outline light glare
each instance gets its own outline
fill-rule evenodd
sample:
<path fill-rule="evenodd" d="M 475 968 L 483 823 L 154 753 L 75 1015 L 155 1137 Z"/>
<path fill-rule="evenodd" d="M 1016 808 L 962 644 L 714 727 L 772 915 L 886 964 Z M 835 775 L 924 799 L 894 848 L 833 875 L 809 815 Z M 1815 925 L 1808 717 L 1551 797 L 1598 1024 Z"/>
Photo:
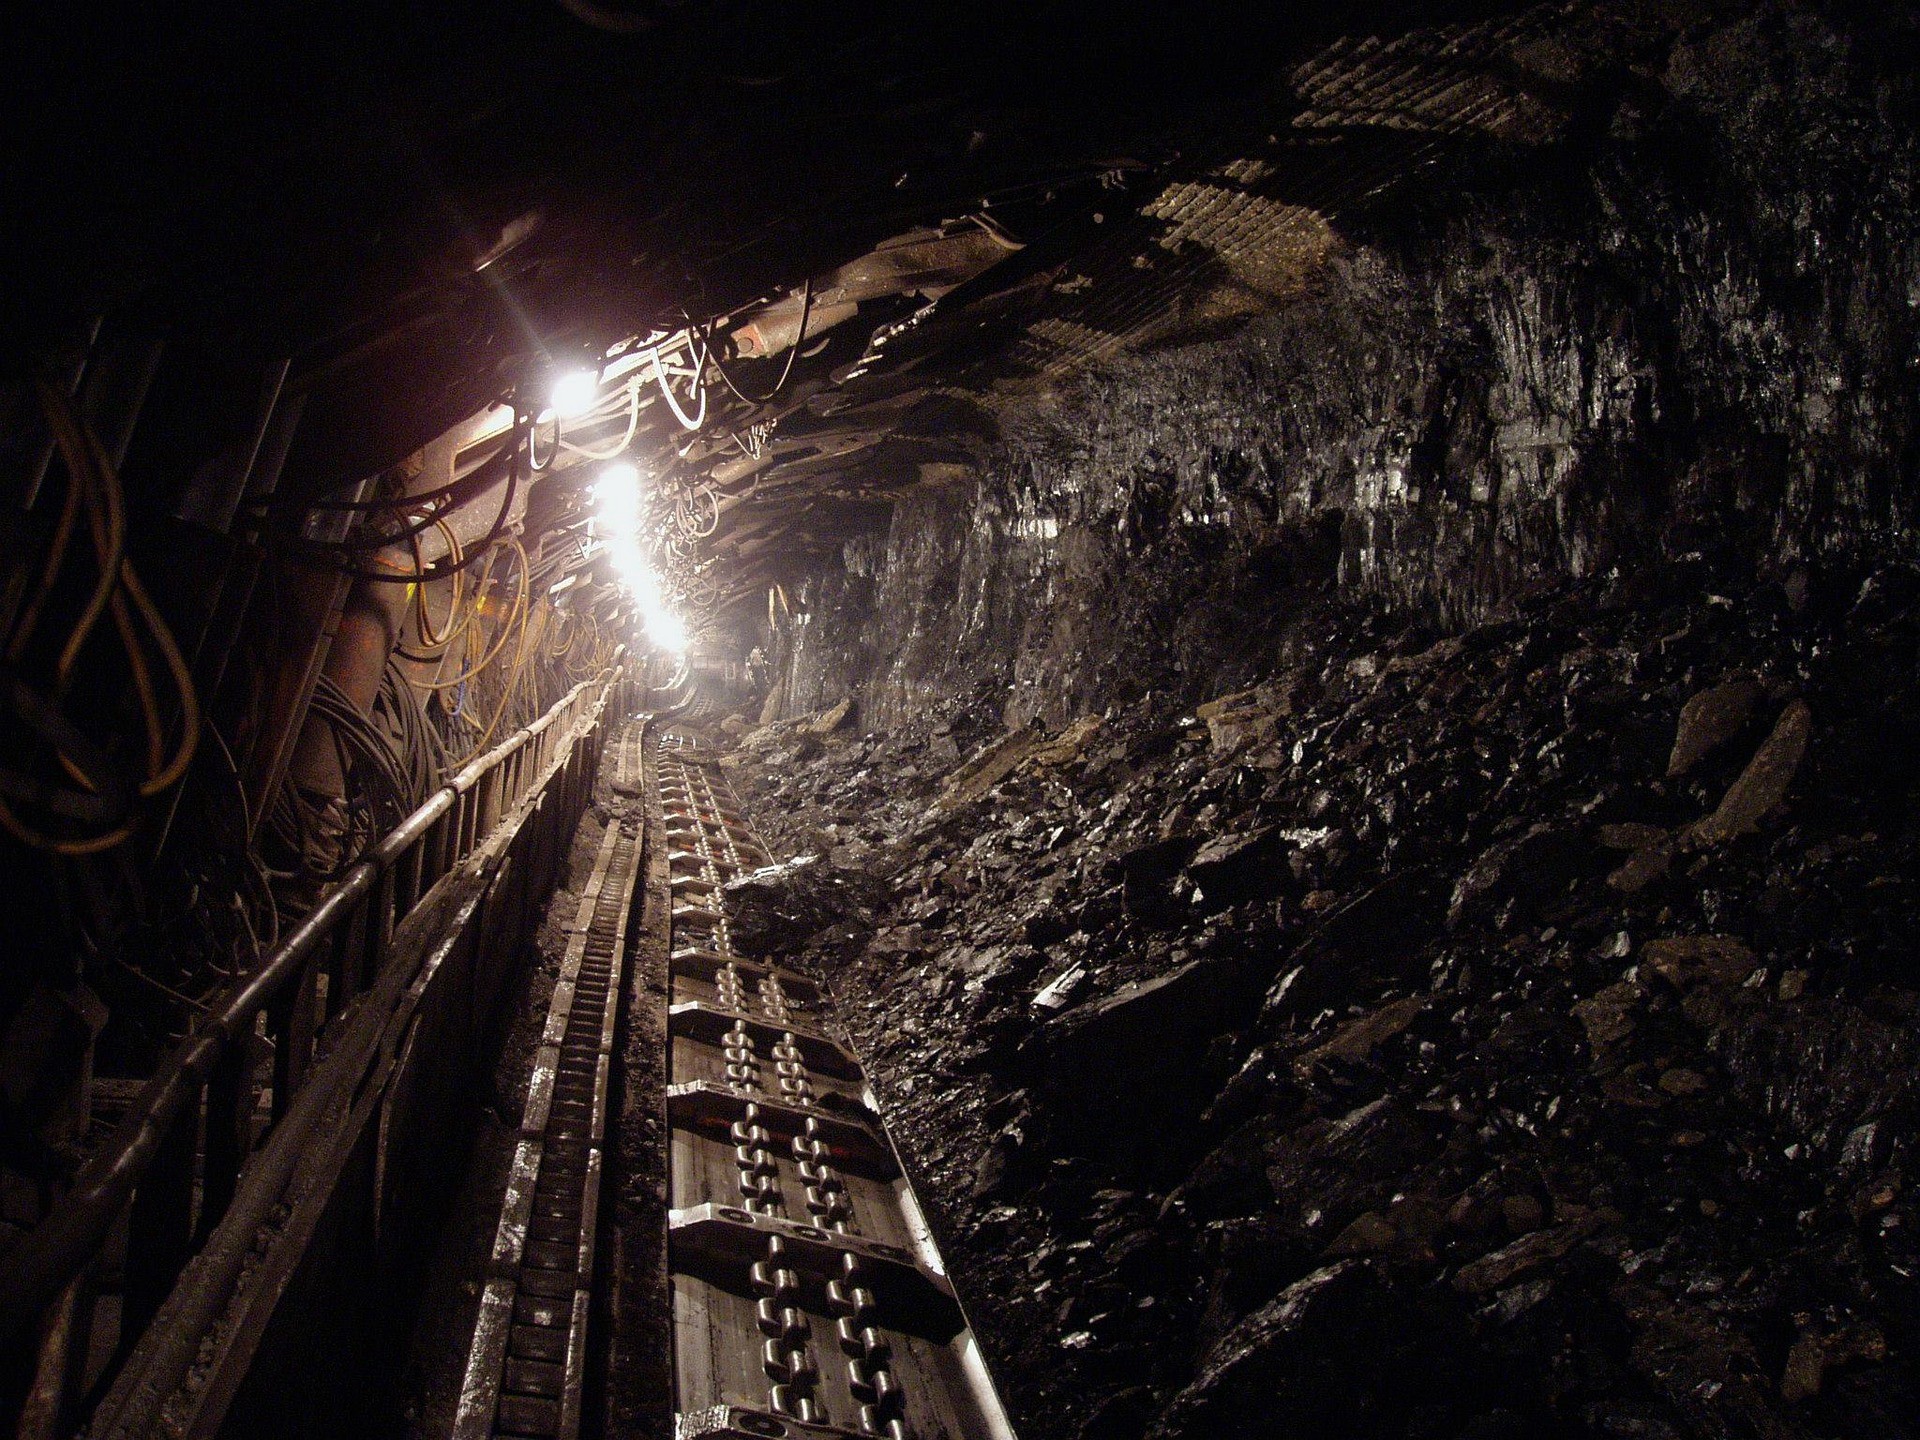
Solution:
<path fill-rule="evenodd" d="M 647 639 L 659 648 L 675 654 L 684 653 L 691 641 L 686 625 L 667 603 L 662 582 L 648 561 L 639 540 L 641 513 L 640 478 L 637 470 L 627 463 L 605 466 L 591 491 L 595 505 L 595 529 L 623 586 L 635 600 Z"/>
<path fill-rule="evenodd" d="M 595 404 L 598 394 L 598 377 L 594 371 L 576 370 L 564 373 L 557 377 L 551 390 L 550 403 L 552 412 L 563 418 L 571 418 L 584 413 Z"/>

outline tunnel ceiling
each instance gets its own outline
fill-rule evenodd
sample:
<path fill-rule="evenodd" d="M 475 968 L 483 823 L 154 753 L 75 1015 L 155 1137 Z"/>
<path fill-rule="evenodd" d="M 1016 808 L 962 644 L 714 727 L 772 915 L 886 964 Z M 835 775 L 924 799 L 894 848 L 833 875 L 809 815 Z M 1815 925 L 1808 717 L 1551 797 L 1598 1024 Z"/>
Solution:
<path fill-rule="evenodd" d="M 703 345 L 727 373 L 702 366 L 707 408 L 697 431 L 675 419 L 646 366 L 630 370 L 637 448 L 674 479 L 713 486 L 722 513 L 707 546 L 731 595 L 753 595 L 991 437 L 998 408 L 1125 349 L 1221 333 L 1304 285 L 1353 215 L 1440 184 L 1458 158 L 1542 144 L 1579 123 L 1583 101 L 1674 21 L 1628 22 L 1562 6 L 1184 7 L 1160 26 L 1063 5 L 788 6 L 691 3 L 645 10 L 498 0 L 473 6 L 228 7 L 186 29 L 156 11 L 109 21 L 67 17 L 37 44 L 8 194 L 35 200 L 13 218 L 7 284 L 14 353 L 49 353 L 93 313 L 126 316 L 218 358 L 242 417 L 262 367 L 285 358 L 307 408 L 286 484 L 314 489 L 391 466 L 557 359 L 659 340 L 685 364 Z"/>

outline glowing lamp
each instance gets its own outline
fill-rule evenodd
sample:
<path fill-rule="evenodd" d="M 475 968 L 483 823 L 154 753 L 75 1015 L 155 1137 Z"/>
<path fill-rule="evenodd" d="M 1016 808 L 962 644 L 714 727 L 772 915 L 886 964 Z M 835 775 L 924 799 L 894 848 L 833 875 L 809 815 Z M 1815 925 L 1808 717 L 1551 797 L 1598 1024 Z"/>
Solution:
<path fill-rule="evenodd" d="M 598 377 L 596 372 L 582 369 L 564 372 L 555 379 L 550 395 L 551 412 L 563 418 L 571 418 L 582 414 L 593 407 L 598 397 Z"/>

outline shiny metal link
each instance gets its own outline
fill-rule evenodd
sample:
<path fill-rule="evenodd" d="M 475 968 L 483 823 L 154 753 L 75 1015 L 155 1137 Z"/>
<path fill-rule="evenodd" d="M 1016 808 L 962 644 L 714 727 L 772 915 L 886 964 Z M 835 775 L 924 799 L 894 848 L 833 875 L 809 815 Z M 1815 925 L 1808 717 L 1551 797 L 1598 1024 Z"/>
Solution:
<path fill-rule="evenodd" d="M 753 1263 L 749 1274 L 756 1297 L 756 1322 L 763 1336 L 762 1367 L 769 1382 L 769 1407 L 776 1413 L 804 1423 L 825 1424 L 829 1417 L 813 1392 L 819 1373 L 810 1348 L 812 1325 L 807 1313 L 799 1307 L 800 1282 L 798 1272 L 785 1264 L 785 1241 L 777 1235 L 768 1239 L 767 1259 Z"/>
<path fill-rule="evenodd" d="M 729 1131 L 742 1206 L 753 1213 L 799 1220 L 782 1191 L 782 1178 L 760 1098 L 765 1096 L 806 1115 L 789 1144 L 808 1225 L 839 1235 L 860 1235 L 848 1182 L 835 1165 L 821 1120 L 813 1115 L 819 1097 L 792 1025 L 811 1008 L 789 997 L 777 973 L 757 973 L 752 987 L 759 1014 L 780 1030 L 763 1060 L 744 1018 L 735 1019 L 721 1038 L 727 1087 L 748 1101 Z M 678 756 L 697 747 L 670 735 L 656 762 L 679 874 L 697 874 L 711 889 L 689 885 L 677 911 L 696 937 L 711 928 L 711 938 L 696 942 L 725 958 L 712 979 L 715 1003 L 738 1018 L 750 1013 L 746 975 L 735 956 L 721 888 L 728 880 L 766 863 L 767 855 L 737 816 L 723 776 Z M 774 1415 L 802 1424 L 836 1424 L 826 1411 L 813 1344 L 815 1323 L 803 1299 L 801 1275 L 779 1236 L 771 1236 L 765 1259 L 751 1263 L 750 1274 L 761 1366 L 769 1386 L 767 1404 Z M 858 1254 L 842 1253 L 839 1275 L 826 1284 L 827 1308 L 857 1414 L 836 1423 L 876 1440 L 915 1440 L 905 1418 L 905 1395 L 873 1288 Z M 764 1059 L 772 1061 L 774 1086 L 765 1085 Z"/>
<path fill-rule="evenodd" d="M 763 1012 L 776 1023 L 786 1023 L 791 1017 L 792 1006 L 777 976 L 769 974 L 761 977 L 757 986 Z"/>
<path fill-rule="evenodd" d="M 745 1118 L 731 1126 L 738 1185 L 744 1208 L 753 1213 L 772 1214 L 784 1208 L 778 1177 L 778 1166 L 771 1148 L 771 1134 L 758 1123 L 760 1113 L 757 1105 L 749 1104 L 745 1108 Z"/>
<path fill-rule="evenodd" d="M 777 1083 L 782 1098 L 792 1105 L 810 1107 L 815 1104 L 815 1093 L 793 1033 L 783 1032 L 782 1039 L 773 1046 L 771 1053 L 776 1065 Z"/>
<path fill-rule="evenodd" d="M 836 1315 L 836 1337 L 845 1359 L 849 1388 L 860 1404 L 859 1423 L 863 1434 L 895 1440 L 910 1440 L 904 1419 L 904 1392 L 890 1368 L 891 1350 L 887 1340 L 873 1324 L 876 1308 L 873 1292 L 863 1284 L 863 1265 L 856 1254 L 842 1255 L 842 1276 L 828 1283 L 829 1308 Z"/>
<path fill-rule="evenodd" d="M 743 1021 L 737 1021 L 724 1037 L 722 1047 L 727 1085 L 737 1093 L 761 1093 L 760 1070 L 751 1035 Z"/>
<path fill-rule="evenodd" d="M 794 1136 L 791 1143 L 805 1195 L 807 1208 L 816 1226 L 847 1234 L 853 1219 L 852 1203 L 844 1181 L 836 1169 L 828 1163 L 829 1147 L 821 1140 L 818 1121 L 810 1115 L 805 1123 L 805 1133 Z"/>

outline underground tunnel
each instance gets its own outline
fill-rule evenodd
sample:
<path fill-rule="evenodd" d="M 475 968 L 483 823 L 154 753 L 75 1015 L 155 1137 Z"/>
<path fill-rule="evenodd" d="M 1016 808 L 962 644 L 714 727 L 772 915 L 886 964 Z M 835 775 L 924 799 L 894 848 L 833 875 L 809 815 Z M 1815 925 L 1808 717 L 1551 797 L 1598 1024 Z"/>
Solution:
<path fill-rule="evenodd" d="M 23 1439 L 1216 1440 L 1899 1440 L 1920 1435 L 1920 692 L 1920 20 L 1871 0 L 1378 0 L 1349 7 L 773 4 L 760 0 L 478 0 L 474 3 L 59 10 L 15 38 L 0 252 L 0 1431 Z"/>

